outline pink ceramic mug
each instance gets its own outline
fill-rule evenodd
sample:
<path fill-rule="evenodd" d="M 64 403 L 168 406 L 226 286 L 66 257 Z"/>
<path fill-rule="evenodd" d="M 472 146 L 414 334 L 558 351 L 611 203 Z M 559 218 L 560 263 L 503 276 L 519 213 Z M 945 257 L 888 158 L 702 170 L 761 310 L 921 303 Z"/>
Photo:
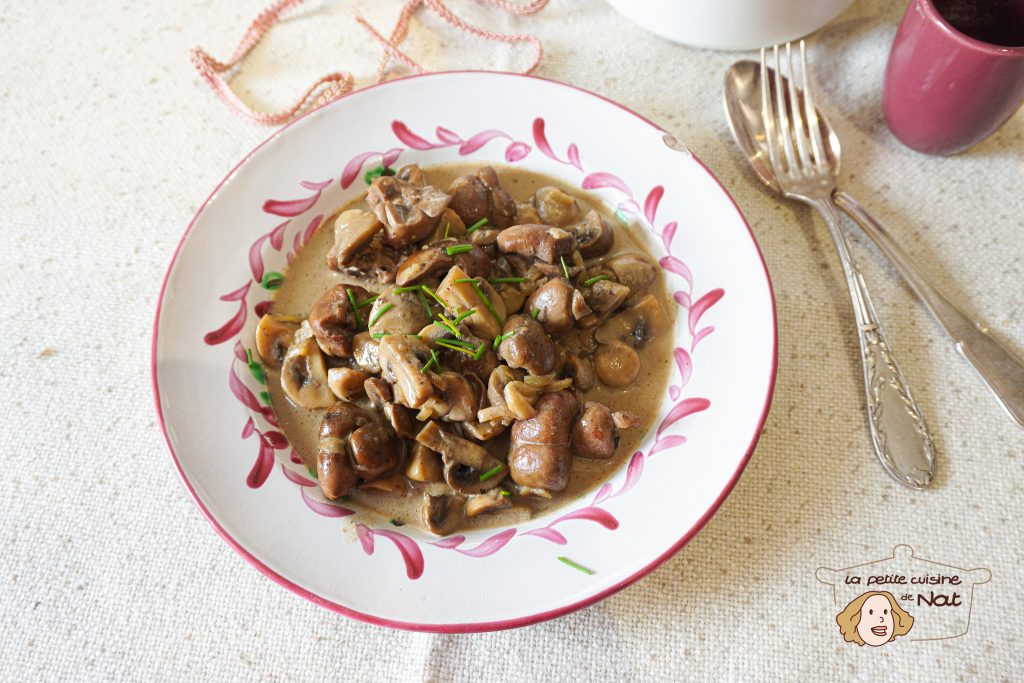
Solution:
<path fill-rule="evenodd" d="M 911 0 L 897 33 L 886 69 L 882 102 L 886 121 L 896 137 L 912 149 L 933 154 L 951 154 L 967 149 L 993 133 L 1014 114 L 1024 101 L 1024 0 Z"/>

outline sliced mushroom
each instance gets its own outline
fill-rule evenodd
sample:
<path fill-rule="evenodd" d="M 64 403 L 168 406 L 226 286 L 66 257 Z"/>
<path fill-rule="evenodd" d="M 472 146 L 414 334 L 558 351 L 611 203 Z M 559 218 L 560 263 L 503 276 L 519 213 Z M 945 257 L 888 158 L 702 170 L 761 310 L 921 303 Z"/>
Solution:
<path fill-rule="evenodd" d="M 593 311 L 586 302 L 582 293 L 578 290 L 573 290 L 570 311 L 573 319 L 578 321 L 592 315 Z"/>
<path fill-rule="evenodd" d="M 467 227 L 456 213 L 447 207 L 441 215 L 434 233 L 429 241 L 432 242 L 438 242 L 444 239 L 457 238 L 465 236 L 467 231 Z"/>
<path fill-rule="evenodd" d="M 545 186 L 540 188 L 534 193 L 533 202 L 540 217 L 540 222 L 550 226 L 563 227 L 579 221 L 582 214 L 579 204 L 574 197 L 553 186 Z"/>
<path fill-rule="evenodd" d="M 509 455 L 509 467 L 512 478 L 520 486 L 543 489 L 556 492 L 564 489 L 567 484 L 572 460 L 569 444 L 570 429 L 578 409 L 578 402 L 571 390 L 542 394 L 535 406 L 537 414 L 533 419 L 517 421 L 512 427 Z"/>
<path fill-rule="evenodd" d="M 540 215 L 533 203 L 529 202 L 522 202 L 517 204 L 517 221 L 521 223 L 542 223 Z"/>
<path fill-rule="evenodd" d="M 519 285 L 515 283 L 499 283 L 496 287 L 499 296 L 503 301 L 506 311 L 517 311 L 522 308 L 526 299 L 526 294 L 521 290 Z"/>
<path fill-rule="evenodd" d="M 553 336 L 561 335 L 573 326 L 572 303 L 575 290 L 566 280 L 559 278 L 550 280 L 533 292 L 527 299 L 523 310 L 532 312 L 536 309 L 540 310 L 535 319 L 542 324 L 545 331 Z"/>
<path fill-rule="evenodd" d="M 613 421 L 617 429 L 622 430 L 638 427 L 640 424 L 640 418 L 634 413 L 627 411 L 616 411 L 612 413 Z"/>
<path fill-rule="evenodd" d="M 380 176 L 373 181 L 367 193 L 367 201 L 377 218 L 384 224 L 386 245 L 397 248 L 421 241 L 432 233 L 439 221 L 441 215 L 448 205 L 450 196 L 433 186 L 417 184 L 415 180 L 423 181 L 416 169 L 404 175 L 412 180 L 404 179 L 401 174 L 394 176 Z"/>
<path fill-rule="evenodd" d="M 496 245 L 498 236 L 500 231 L 495 229 L 484 228 L 486 229 L 478 229 L 469 235 L 469 242 L 483 249 L 492 245 Z"/>
<path fill-rule="evenodd" d="M 509 367 L 522 369 L 533 375 L 544 375 L 553 371 L 555 363 L 555 345 L 539 323 L 530 316 L 523 314 L 516 314 L 506 320 L 502 333 L 503 338 L 498 349 L 498 356 L 507 363 Z"/>
<path fill-rule="evenodd" d="M 401 473 L 395 472 L 394 473 L 382 476 L 366 482 L 359 486 L 361 491 L 378 491 L 391 494 L 395 494 L 400 493 L 404 494 L 408 493 L 408 482 Z"/>
<path fill-rule="evenodd" d="M 430 315 L 422 304 L 417 291 L 403 291 L 404 288 L 391 288 L 377 296 L 372 308 L 365 314 L 370 334 L 377 336 L 415 334 L 431 321 Z"/>
<path fill-rule="evenodd" d="M 490 273 L 491 267 L 490 260 L 480 248 L 471 244 L 471 251 L 449 255 L 447 250 L 460 245 L 453 241 L 447 240 L 432 244 L 411 254 L 399 264 L 396 274 L 396 284 L 402 286 L 426 279 L 432 275 L 440 278 L 454 265 L 458 265 L 471 277 L 487 277 Z"/>
<path fill-rule="evenodd" d="M 381 372 L 379 360 L 379 341 L 373 338 L 369 332 L 360 332 L 353 337 L 352 348 L 352 358 L 356 363 L 360 369 L 367 373 L 373 374 L 377 374 Z"/>
<path fill-rule="evenodd" d="M 463 422 L 475 419 L 479 398 L 476 388 L 468 378 L 454 372 L 445 372 L 438 374 L 431 374 L 431 381 L 449 407 L 443 419 L 453 422 Z"/>
<path fill-rule="evenodd" d="M 427 424 L 416 437 L 417 441 L 442 455 L 445 479 L 452 489 L 461 493 L 478 493 L 497 486 L 507 472 L 507 468 L 484 448 L 452 433 L 440 427 L 437 423 L 432 421 Z"/>
<path fill-rule="evenodd" d="M 366 480 L 375 479 L 393 471 L 400 466 L 405 450 L 405 442 L 391 434 L 382 426 L 374 421 L 354 429 L 348 438 L 349 447 L 354 467 L 359 476 Z"/>
<path fill-rule="evenodd" d="M 375 237 L 368 246 L 356 253 L 348 265 L 336 264 L 332 268 L 343 274 L 352 276 L 360 281 L 375 280 L 382 285 L 394 282 L 398 256 L 393 249 L 385 245 L 381 237 Z"/>
<path fill-rule="evenodd" d="M 657 266 L 646 257 L 636 254 L 625 254 L 612 257 L 602 263 L 602 267 L 611 271 L 618 282 L 630 288 L 632 294 L 637 295 L 647 290 L 657 279 Z"/>
<path fill-rule="evenodd" d="M 358 474 L 351 460 L 349 452 L 349 437 L 353 431 L 371 422 L 370 416 L 355 404 L 339 400 L 325 413 L 321 421 L 318 436 L 317 468 L 319 485 L 325 497 L 333 500 L 347 494 L 358 480 Z"/>
<path fill-rule="evenodd" d="M 562 257 L 569 258 L 576 247 L 572 234 L 561 228 L 540 224 L 521 224 L 506 229 L 499 233 L 497 241 L 498 247 L 504 254 L 515 254 L 526 257 L 539 259 L 549 264 L 559 264 Z"/>
<path fill-rule="evenodd" d="M 611 410 L 602 403 L 589 401 L 585 405 L 582 414 L 573 427 L 572 434 L 572 441 L 573 449 L 577 456 L 593 459 L 609 459 L 613 457 L 618 443 L 618 437 Z"/>
<path fill-rule="evenodd" d="M 418 408 L 433 395 L 432 385 L 422 369 L 431 358 L 429 347 L 422 341 L 413 336 L 405 335 L 391 335 L 383 338 L 380 343 L 380 361 L 383 378 L 392 384 L 395 401 L 410 408 Z"/>
<path fill-rule="evenodd" d="M 623 341 L 635 348 L 641 348 L 650 340 L 664 333 L 668 324 L 660 303 L 654 295 L 648 294 L 633 305 L 610 318 L 596 329 L 595 339 L 601 343 L 609 343 L 615 341 Z"/>
<path fill-rule="evenodd" d="M 345 211 L 339 214 L 334 223 L 335 242 L 328 255 L 328 266 L 333 269 L 350 264 L 358 252 L 368 245 L 384 227 L 374 214 L 368 211 L 356 209 Z"/>
<path fill-rule="evenodd" d="M 501 188 L 495 170 L 490 167 L 483 167 L 474 174 L 456 178 L 448 188 L 448 192 L 451 197 L 450 207 L 463 221 L 468 227 L 483 219 L 488 219 L 488 224 L 500 229 L 512 225 L 516 219 L 516 204 L 509 194 Z"/>
<path fill-rule="evenodd" d="M 596 382 L 595 374 L 592 361 L 589 357 L 572 354 L 567 354 L 563 373 L 573 379 L 573 385 L 580 391 L 585 392 L 591 390 L 594 386 Z"/>
<path fill-rule="evenodd" d="M 506 312 L 502 299 L 487 280 L 479 278 L 472 282 L 468 282 L 471 278 L 463 269 L 456 265 L 451 268 L 445 278 L 438 286 L 436 294 L 446 303 L 449 314 L 456 315 L 461 311 L 475 311 L 465 319 L 464 323 L 474 334 L 483 339 L 492 339 L 500 333 Z M 486 301 L 477 292 L 478 288 Z"/>
<path fill-rule="evenodd" d="M 380 378 L 376 377 L 369 377 L 364 382 L 363 388 L 365 394 L 372 404 L 379 408 L 392 401 L 392 395 L 390 387 L 387 382 Z"/>
<path fill-rule="evenodd" d="M 614 387 L 627 387 L 635 381 L 639 373 L 641 362 L 638 354 L 633 348 L 617 339 L 607 344 L 603 344 L 598 348 L 594 358 L 595 370 L 598 377 L 604 384 Z"/>
<path fill-rule="evenodd" d="M 427 447 L 420 443 L 415 443 L 412 448 L 410 459 L 404 470 L 405 476 L 412 481 L 425 482 L 443 481 L 443 469 L 440 455 Z"/>
<path fill-rule="evenodd" d="M 302 320 L 301 316 L 291 316 L 267 314 L 260 319 L 255 336 L 257 351 L 264 364 L 273 369 L 280 368 L 285 355 Z"/>
<path fill-rule="evenodd" d="M 364 383 L 368 378 L 367 374 L 359 370 L 345 367 L 336 367 L 327 369 L 327 379 L 328 387 L 337 398 L 347 401 L 355 401 L 365 396 Z"/>
<path fill-rule="evenodd" d="M 293 342 L 286 352 L 282 363 L 281 384 L 286 396 L 296 405 L 307 408 L 325 408 L 334 404 L 335 399 L 327 383 L 327 374 L 323 354 L 314 337 L 308 321 L 304 321 L 295 333 Z"/>
<path fill-rule="evenodd" d="M 587 259 L 603 256 L 613 248 L 614 242 L 614 233 L 612 228 L 602 216 L 595 210 L 590 210 L 582 222 L 572 227 L 571 231 L 575 238 L 581 255 Z"/>
<path fill-rule="evenodd" d="M 498 488 L 494 488 L 483 494 L 468 495 L 465 507 L 465 514 L 467 518 L 472 518 L 485 513 L 498 511 L 511 508 L 512 504 L 511 497 L 502 489 Z"/>
<path fill-rule="evenodd" d="M 326 354 L 342 358 L 351 356 L 352 344 L 359 322 L 358 313 L 352 305 L 353 300 L 358 303 L 368 298 L 369 294 L 363 287 L 345 285 L 337 285 L 322 294 L 314 303 L 309 314 L 309 323 L 317 342 Z"/>
<path fill-rule="evenodd" d="M 622 305 L 630 294 L 630 289 L 625 285 L 609 280 L 600 280 L 583 289 L 583 296 L 587 304 L 593 312 L 595 324 L 600 322 Z"/>
<path fill-rule="evenodd" d="M 432 533 L 442 536 L 452 533 L 460 528 L 464 520 L 464 509 L 465 500 L 462 496 L 434 495 L 424 493 L 422 512 L 422 523 Z"/>

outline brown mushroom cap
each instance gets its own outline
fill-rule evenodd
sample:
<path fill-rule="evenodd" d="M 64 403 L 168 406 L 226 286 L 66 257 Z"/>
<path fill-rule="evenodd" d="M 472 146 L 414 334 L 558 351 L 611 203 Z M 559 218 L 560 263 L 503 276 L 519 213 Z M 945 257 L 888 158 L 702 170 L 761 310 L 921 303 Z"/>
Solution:
<path fill-rule="evenodd" d="M 398 291 L 402 288 L 390 288 L 378 296 L 365 316 L 369 332 L 378 336 L 391 335 L 415 334 L 431 321 L 430 315 L 424 307 L 416 291 Z"/>
<path fill-rule="evenodd" d="M 412 481 L 425 482 L 441 481 L 443 477 L 443 468 L 440 455 L 420 443 L 414 443 L 409 461 L 404 472 L 405 476 Z"/>
<path fill-rule="evenodd" d="M 367 246 L 384 227 L 376 216 L 368 211 L 356 209 L 345 211 L 339 214 L 334 223 L 335 243 L 328 256 L 328 267 L 333 268 L 350 264 L 360 250 Z"/>
<path fill-rule="evenodd" d="M 487 277 L 491 270 L 490 258 L 477 246 L 470 244 L 472 251 L 450 255 L 446 252 L 450 247 L 466 243 L 444 240 L 413 252 L 400 263 L 396 272 L 395 284 L 402 286 L 421 281 L 433 276 L 439 279 L 454 265 L 458 265 L 471 277 Z"/>
<path fill-rule="evenodd" d="M 333 500 L 347 494 L 359 479 L 349 453 L 349 436 L 356 429 L 371 422 L 370 416 L 358 406 L 345 401 L 338 401 L 323 415 L 318 434 L 318 448 L 317 459 L 318 481 L 323 494 L 328 498 Z"/>
<path fill-rule="evenodd" d="M 576 240 L 580 253 L 584 258 L 589 259 L 602 256 L 611 251 L 614 245 L 614 231 L 604 218 L 595 210 L 590 210 L 582 222 L 572 227 L 571 231 Z"/>
<path fill-rule="evenodd" d="M 419 184 L 415 181 L 423 182 L 422 173 L 418 168 L 407 173 L 394 176 L 380 176 L 373 181 L 367 193 L 367 201 L 376 216 L 384 226 L 386 245 L 397 248 L 421 241 L 429 236 L 435 228 L 443 211 L 447 208 L 450 196 L 431 185 Z"/>
<path fill-rule="evenodd" d="M 641 348 L 650 340 L 664 333 L 669 325 L 661 305 L 653 294 L 646 294 L 635 304 L 611 317 L 598 328 L 595 333 L 596 340 L 601 343 L 610 343 L 614 341 L 623 341 L 635 348 Z"/>
<path fill-rule="evenodd" d="M 411 408 L 418 408 L 433 395 L 432 385 L 422 369 L 431 357 L 429 347 L 422 341 L 413 336 L 403 335 L 384 336 L 380 342 L 380 360 L 383 378 L 392 384 L 395 401 Z"/>
<path fill-rule="evenodd" d="M 280 368 L 286 352 L 292 342 L 302 320 L 301 316 L 289 316 L 266 314 L 261 318 L 257 328 L 255 338 L 257 351 L 264 364 L 273 369 Z"/>
<path fill-rule="evenodd" d="M 539 323 L 530 316 L 523 314 L 516 314 L 506 320 L 502 334 L 505 338 L 501 341 L 498 351 L 499 358 L 505 361 L 509 367 L 522 369 L 533 375 L 544 375 L 553 372 L 556 358 L 555 345 Z"/>
<path fill-rule="evenodd" d="M 452 533 L 460 528 L 464 520 L 463 512 L 465 500 L 462 496 L 432 495 L 425 492 L 423 501 L 422 518 L 423 525 L 432 533 L 442 536 Z"/>
<path fill-rule="evenodd" d="M 526 257 L 539 259 L 549 264 L 558 264 L 562 257 L 568 259 L 576 248 L 575 240 L 572 234 L 561 228 L 540 224 L 520 224 L 501 231 L 497 239 L 498 248 L 505 254 L 515 254 Z"/>
<path fill-rule="evenodd" d="M 404 441 L 389 434 L 386 429 L 376 422 L 371 422 L 356 429 L 349 435 L 348 440 L 354 468 L 362 479 L 371 480 L 382 476 L 398 468 L 401 464 L 405 449 Z"/>
<path fill-rule="evenodd" d="M 494 488 L 485 493 L 481 494 L 468 495 L 464 511 L 467 518 L 473 518 L 482 514 L 507 509 L 512 507 L 512 501 L 510 496 L 502 495 L 502 489 Z"/>
<path fill-rule="evenodd" d="M 373 338 L 369 332 L 360 332 L 353 337 L 352 348 L 352 358 L 360 369 L 371 374 L 376 374 L 381 372 L 379 360 L 379 341 Z"/>
<path fill-rule="evenodd" d="M 618 441 L 616 428 L 613 419 L 611 410 L 602 403 L 588 401 L 585 405 L 583 413 L 574 425 L 572 433 L 572 443 L 574 452 L 581 457 L 595 459 L 608 459 L 613 458 Z"/>
<path fill-rule="evenodd" d="M 489 225 L 500 229 L 512 225 L 516 219 L 516 204 L 509 194 L 501 188 L 495 170 L 489 166 L 479 169 L 474 175 L 466 175 L 455 179 L 448 188 L 448 192 L 451 197 L 450 207 L 462 220 L 466 226 L 471 226 L 483 219 L 487 219 Z"/>
<path fill-rule="evenodd" d="M 332 393 L 340 399 L 348 401 L 355 401 L 365 396 L 364 383 L 369 376 L 362 371 L 346 367 L 336 367 L 327 369 L 327 383 Z"/>
<path fill-rule="evenodd" d="M 523 310 L 531 312 L 535 309 L 540 310 L 536 318 L 543 326 L 544 330 L 553 336 L 561 335 L 572 327 L 574 322 L 574 317 L 572 313 L 572 304 L 574 292 L 572 285 L 562 278 L 555 278 L 548 281 L 532 293 L 527 299 Z"/>
<path fill-rule="evenodd" d="M 285 354 L 282 364 L 280 379 L 282 388 L 290 401 L 299 406 L 307 408 L 326 408 L 334 403 L 334 397 L 327 384 L 328 379 L 323 354 L 315 339 L 307 321 L 303 321 L 294 336 L 293 342 Z"/>
<path fill-rule="evenodd" d="M 567 486 L 572 459 L 569 444 L 570 428 L 578 410 L 578 402 L 572 391 L 564 390 L 542 395 L 535 404 L 536 416 L 530 419 L 517 421 L 512 427 L 509 455 L 509 468 L 513 480 L 520 486 L 558 492 Z"/>
<path fill-rule="evenodd" d="M 351 355 L 353 338 L 357 329 L 357 318 L 350 301 L 360 302 L 369 297 L 369 293 L 362 287 L 339 284 L 326 291 L 314 302 L 309 315 L 309 323 L 319 345 L 328 355 L 345 358 Z"/>
<path fill-rule="evenodd" d="M 533 202 L 541 219 L 539 222 L 552 226 L 563 227 L 579 221 L 582 214 L 579 204 L 574 197 L 553 186 L 544 186 L 535 191 Z"/>
<path fill-rule="evenodd" d="M 609 270 L 618 282 L 630 288 L 632 294 L 637 295 L 647 290 L 655 281 L 657 277 L 657 266 L 648 257 L 638 254 L 624 254 L 611 257 L 602 263 L 602 268 Z"/>
<path fill-rule="evenodd" d="M 627 387 L 635 381 L 639 373 L 641 363 L 639 356 L 635 350 L 621 341 L 616 340 L 606 344 L 602 344 L 597 350 L 594 360 L 595 370 L 598 377 L 604 384 L 614 387 Z"/>

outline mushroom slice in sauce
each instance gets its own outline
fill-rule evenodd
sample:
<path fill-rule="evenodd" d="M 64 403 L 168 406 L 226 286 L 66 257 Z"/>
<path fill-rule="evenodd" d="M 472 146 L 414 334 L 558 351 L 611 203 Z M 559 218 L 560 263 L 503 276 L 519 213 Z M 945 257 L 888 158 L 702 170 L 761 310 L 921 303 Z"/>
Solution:
<path fill-rule="evenodd" d="M 308 318 L 310 326 L 317 342 L 326 354 L 343 358 L 351 356 L 352 344 L 359 322 L 358 313 L 352 302 L 358 303 L 368 299 L 369 293 L 362 287 L 339 284 L 327 291 L 314 302 Z"/>
<path fill-rule="evenodd" d="M 500 333 L 506 314 L 504 303 L 491 284 L 484 279 L 473 279 L 457 265 L 451 268 L 445 278 L 438 286 L 436 294 L 447 304 L 446 308 L 450 315 L 458 315 L 460 311 L 475 311 L 464 320 L 464 324 L 476 335 L 485 340 L 492 339 Z M 478 288 L 483 297 L 477 292 Z"/>
<path fill-rule="evenodd" d="M 520 224 L 504 230 L 498 235 L 497 241 L 498 247 L 505 254 L 515 254 L 530 258 L 536 258 L 548 264 L 560 264 L 560 258 L 569 258 L 576 247 L 572 234 L 561 228 L 540 224 Z"/>
<path fill-rule="evenodd" d="M 435 187 L 406 180 L 402 175 L 422 182 L 422 172 L 416 169 L 408 173 L 391 176 L 380 176 L 372 182 L 367 194 L 367 201 L 376 216 L 385 227 L 385 244 L 394 248 L 398 248 L 421 241 L 431 234 L 439 221 L 441 215 L 448 205 L 450 196 Z"/>
<path fill-rule="evenodd" d="M 431 357 L 429 347 L 422 341 L 413 336 L 405 335 L 392 335 L 383 337 L 379 344 L 382 375 L 392 386 L 395 401 L 410 408 L 419 408 L 425 401 L 433 396 L 433 387 L 422 369 Z"/>
<path fill-rule="evenodd" d="M 589 357 L 572 354 L 568 354 L 566 360 L 563 370 L 563 374 L 573 379 L 573 384 L 579 391 L 584 392 L 591 390 L 595 386 L 596 380 L 592 361 Z"/>
<path fill-rule="evenodd" d="M 595 210 L 590 210 L 582 222 L 572 227 L 571 231 L 576 240 L 580 252 L 583 258 L 588 259 L 599 257 L 608 253 L 614 247 L 614 233 L 612 228 L 602 216 Z"/>
<path fill-rule="evenodd" d="M 349 454 L 349 437 L 353 431 L 371 422 L 370 416 L 363 410 L 354 404 L 344 401 L 338 401 L 325 413 L 321 421 L 318 436 L 317 468 L 319 485 L 325 497 L 333 500 L 347 494 L 358 480 L 358 474 Z"/>
<path fill-rule="evenodd" d="M 399 467 L 405 451 L 404 441 L 392 435 L 381 425 L 375 422 L 370 422 L 352 431 L 348 438 L 353 464 L 360 477 L 366 480 L 375 479 L 392 471 Z"/>
<path fill-rule="evenodd" d="M 594 360 L 595 370 L 598 377 L 604 384 L 614 387 L 626 387 L 632 384 L 639 374 L 641 363 L 639 356 L 633 348 L 617 339 L 598 347 Z"/>
<path fill-rule="evenodd" d="M 501 188 L 497 175 L 492 167 L 487 166 L 481 168 L 471 175 L 466 175 L 455 179 L 448 188 L 448 193 L 451 197 L 450 207 L 462 220 L 467 226 L 471 226 L 483 219 L 488 219 L 488 224 L 500 229 L 512 225 L 516 220 L 517 209 L 515 202 L 509 194 Z"/>
<path fill-rule="evenodd" d="M 507 319 L 503 328 L 502 337 L 498 351 L 499 358 L 505 361 L 509 367 L 523 369 L 534 375 L 544 375 L 553 371 L 555 362 L 555 345 L 539 323 L 529 315 L 517 314 Z"/>
<path fill-rule="evenodd" d="M 444 372 L 439 374 L 432 373 L 430 378 L 435 387 L 440 393 L 443 400 L 448 404 L 449 409 L 443 418 L 447 421 L 462 422 L 475 419 L 476 415 L 479 396 L 475 387 L 468 378 L 453 372 Z"/>
<path fill-rule="evenodd" d="M 412 448 L 411 456 L 403 472 L 408 479 L 422 483 L 440 481 L 444 478 L 441 455 L 420 443 L 415 443 Z"/>
<path fill-rule="evenodd" d="M 423 526 L 432 533 L 441 536 L 448 535 L 459 529 L 464 521 L 464 512 L 465 498 L 461 496 L 434 495 L 424 492 L 422 512 L 422 518 Z"/>
<path fill-rule="evenodd" d="M 573 426 L 572 435 L 572 443 L 575 454 L 581 457 L 593 459 L 609 459 L 613 457 L 618 443 L 618 437 L 611 410 L 602 403 L 589 401 L 584 406 L 583 413 Z"/>
<path fill-rule="evenodd" d="M 469 495 L 466 502 L 465 509 L 465 514 L 467 518 L 472 518 L 485 513 L 508 509 L 512 507 L 512 502 L 510 497 L 502 494 L 502 489 L 494 488 L 485 493 Z"/>
<path fill-rule="evenodd" d="M 557 278 L 548 281 L 532 293 L 527 299 L 524 310 L 533 312 L 535 308 L 539 311 L 536 318 L 547 332 L 553 336 L 561 335 L 573 326 L 572 304 L 575 290 L 565 279 Z"/>
<path fill-rule="evenodd" d="M 326 368 L 322 352 L 314 338 L 308 322 L 304 321 L 294 335 L 294 340 L 284 356 L 281 372 L 281 385 L 286 395 L 294 404 L 307 408 L 325 408 L 334 404 L 335 398 L 328 386 Z"/>
<path fill-rule="evenodd" d="M 578 401 L 572 392 L 567 390 L 542 395 L 535 405 L 537 415 L 531 419 L 518 421 L 512 426 L 509 456 L 509 467 L 512 478 L 518 485 L 558 492 L 567 487 L 572 458 L 569 445 L 570 428 L 578 410 Z"/>
<path fill-rule="evenodd" d="M 654 295 L 648 294 L 633 305 L 610 318 L 596 329 L 595 337 L 598 342 L 605 344 L 615 341 L 622 341 L 635 348 L 641 348 L 650 340 L 663 334 L 668 324 L 660 303 Z"/>
<path fill-rule="evenodd" d="M 551 186 L 540 187 L 534 194 L 533 201 L 541 220 L 539 222 L 552 226 L 563 227 L 579 221 L 582 215 L 580 207 L 576 199 L 558 188 Z"/>
<path fill-rule="evenodd" d="M 610 271 L 618 282 L 630 288 L 631 292 L 636 295 L 644 292 L 657 280 L 657 267 L 649 258 L 636 254 L 625 254 L 611 257 L 602 263 L 601 267 Z"/>
<path fill-rule="evenodd" d="M 334 223 L 335 242 L 327 258 L 328 267 L 336 270 L 340 266 L 349 265 L 359 251 L 366 247 L 384 227 L 373 213 L 363 210 L 349 210 L 339 214 Z"/>
<path fill-rule="evenodd" d="M 397 436 L 404 439 L 415 439 L 417 428 L 412 411 L 405 406 L 393 402 L 390 387 L 384 380 L 376 377 L 372 377 L 365 380 L 362 388 L 372 404 L 379 409 Z"/>
<path fill-rule="evenodd" d="M 360 332 L 353 337 L 352 348 L 352 358 L 361 370 L 367 373 L 374 374 L 379 374 L 381 371 L 379 359 L 379 341 L 373 338 L 369 332 Z"/>
<path fill-rule="evenodd" d="M 341 400 L 350 401 L 355 401 L 365 396 L 364 383 L 368 378 L 367 374 L 359 370 L 345 367 L 336 367 L 327 369 L 327 384 L 334 395 Z"/>
<path fill-rule="evenodd" d="M 497 486 L 507 473 L 507 468 L 484 448 L 452 433 L 441 427 L 435 422 L 429 422 L 417 436 L 417 441 L 442 455 L 445 479 L 452 489 L 461 493 L 477 493 Z"/>
<path fill-rule="evenodd" d="M 294 335 L 303 319 L 299 316 L 291 316 L 267 314 L 260 319 L 255 336 L 257 352 L 264 363 L 272 369 L 280 368 L 288 348 L 292 343 Z"/>
<path fill-rule="evenodd" d="M 423 280 L 433 275 L 439 278 L 449 271 L 452 266 L 457 264 L 471 277 L 487 277 L 491 270 L 490 258 L 477 246 L 470 244 L 471 250 L 449 256 L 448 250 L 454 247 L 458 248 L 462 244 L 451 240 L 444 240 L 430 245 L 411 254 L 400 263 L 396 272 L 396 284 L 401 286 Z"/>
<path fill-rule="evenodd" d="M 581 319 L 580 323 L 582 327 L 596 327 L 623 304 L 630 295 L 630 289 L 625 285 L 609 280 L 599 280 L 588 287 L 584 287 L 582 293 L 584 300 L 591 310 L 592 315 Z"/>
<path fill-rule="evenodd" d="M 365 314 L 370 334 L 381 338 L 387 335 L 400 335 L 409 334 L 414 335 L 430 322 L 430 317 L 419 298 L 418 291 L 402 291 L 404 288 L 389 288 L 375 299 L 372 308 Z"/>

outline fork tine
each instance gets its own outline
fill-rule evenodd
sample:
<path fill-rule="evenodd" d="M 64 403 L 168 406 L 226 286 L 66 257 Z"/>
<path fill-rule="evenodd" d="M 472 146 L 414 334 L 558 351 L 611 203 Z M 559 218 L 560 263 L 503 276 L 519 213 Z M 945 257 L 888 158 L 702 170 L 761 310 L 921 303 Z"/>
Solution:
<path fill-rule="evenodd" d="M 811 138 L 811 142 L 817 166 L 823 168 L 827 165 L 824 150 L 824 145 L 821 134 L 819 121 L 809 85 L 807 62 L 806 56 L 805 41 L 800 40 L 800 56 L 802 76 L 802 86 L 804 98 L 805 113 Z"/>
<path fill-rule="evenodd" d="M 760 74 L 761 80 L 761 110 L 762 120 L 768 151 L 769 161 L 776 174 L 780 174 L 780 163 L 778 145 L 777 124 L 769 79 L 769 70 L 767 64 L 767 58 L 766 49 L 762 47 L 761 52 Z"/>
<path fill-rule="evenodd" d="M 773 47 L 774 65 L 776 77 L 776 86 L 775 91 L 776 97 L 777 115 L 787 164 L 789 172 L 799 172 L 800 168 L 793 145 L 792 133 L 783 93 L 783 87 L 781 81 L 782 77 L 779 46 L 777 44 Z"/>
<path fill-rule="evenodd" d="M 813 166 L 808 152 L 809 142 L 804 126 L 807 119 L 801 110 L 799 101 L 800 97 L 792 55 L 792 42 L 786 42 L 785 49 L 789 76 L 787 80 L 787 91 L 792 119 L 793 131 L 799 156 L 804 168 L 808 169 Z"/>

